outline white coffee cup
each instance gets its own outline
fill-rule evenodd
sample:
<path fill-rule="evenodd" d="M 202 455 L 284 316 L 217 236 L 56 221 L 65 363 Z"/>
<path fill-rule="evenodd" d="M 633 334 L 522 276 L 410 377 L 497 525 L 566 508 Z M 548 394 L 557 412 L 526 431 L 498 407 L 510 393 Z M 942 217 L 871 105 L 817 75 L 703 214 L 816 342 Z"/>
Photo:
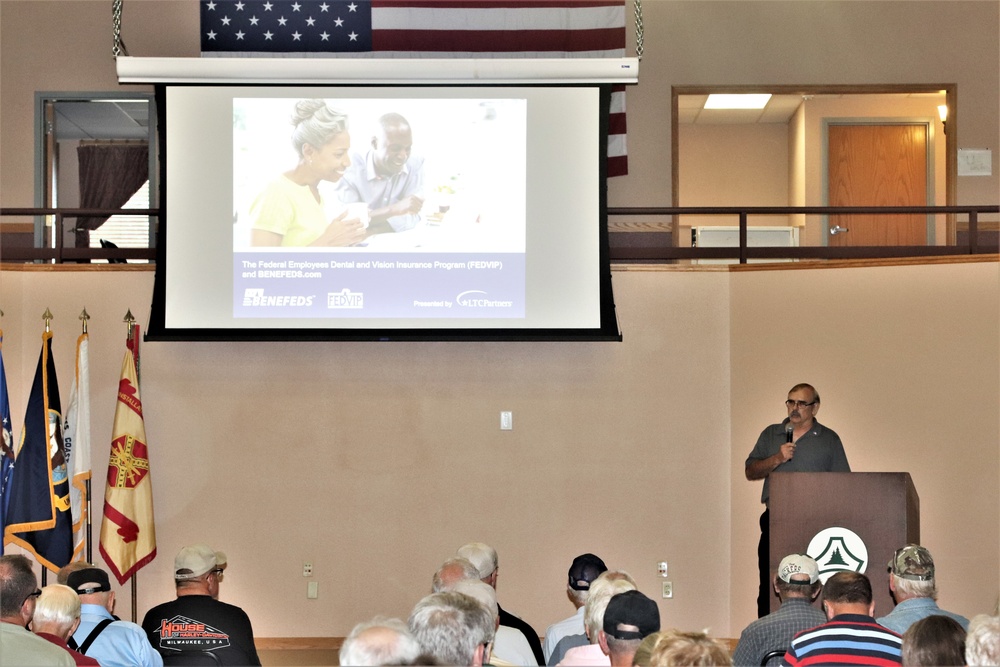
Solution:
<path fill-rule="evenodd" d="M 346 205 L 347 212 L 346 219 L 358 219 L 365 228 L 369 227 L 370 217 L 370 211 L 366 202 L 358 202 L 356 203 L 351 203 Z"/>

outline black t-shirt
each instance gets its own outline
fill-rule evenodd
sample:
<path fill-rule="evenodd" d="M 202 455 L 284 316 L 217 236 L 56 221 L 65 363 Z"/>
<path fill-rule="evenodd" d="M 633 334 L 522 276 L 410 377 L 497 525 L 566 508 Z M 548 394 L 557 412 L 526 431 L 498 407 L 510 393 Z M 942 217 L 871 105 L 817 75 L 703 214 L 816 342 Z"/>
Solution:
<path fill-rule="evenodd" d="M 242 666 L 257 666 L 261 664 L 255 647 L 251 623 L 246 613 L 238 607 L 218 601 L 206 595 L 187 595 L 159 605 L 149 610 L 143 620 L 142 625 L 152 646 L 165 658 L 181 651 L 210 651 L 218 657 L 223 665 Z"/>

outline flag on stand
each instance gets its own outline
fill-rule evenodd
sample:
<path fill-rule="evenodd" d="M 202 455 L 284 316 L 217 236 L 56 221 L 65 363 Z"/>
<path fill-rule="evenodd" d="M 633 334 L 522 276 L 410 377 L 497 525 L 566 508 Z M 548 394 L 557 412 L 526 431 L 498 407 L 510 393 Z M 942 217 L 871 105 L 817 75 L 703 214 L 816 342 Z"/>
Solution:
<path fill-rule="evenodd" d="M 85 556 L 86 543 L 88 487 L 87 483 L 91 478 L 90 433 L 89 356 L 89 335 L 82 332 L 77 342 L 75 374 L 72 386 L 63 429 L 70 483 L 70 499 L 73 524 L 74 541 L 73 560 L 83 560 Z"/>
<path fill-rule="evenodd" d="M 0 328 L 0 555 L 3 554 L 4 519 L 6 515 L 9 498 L 9 486 L 13 469 L 14 459 L 12 428 L 6 378 L 2 354 L 3 332 Z"/>
<path fill-rule="evenodd" d="M 136 324 L 128 341 L 121 372 L 108 467 L 106 492 L 100 538 L 100 552 L 120 583 L 124 584 L 132 575 L 155 558 L 156 548 L 152 493 L 148 452 L 138 380 L 138 365 L 139 328 Z"/>
<path fill-rule="evenodd" d="M 58 386 L 51 350 L 51 332 L 47 331 L 42 334 L 42 347 L 36 372 L 29 397 L 20 441 L 15 456 L 15 470 L 9 491 L 9 501 L 4 538 L 6 543 L 14 543 L 31 552 L 42 565 L 55 572 L 70 562 L 72 554 L 72 519 L 70 510 L 68 473 L 62 433 L 62 418 Z"/>
<path fill-rule="evenodd" d="M 624 57 L 626 42 L 625 0 L 201 0 L 201 53 L 206 56 L 255 56 L 421 58 L 495 58 Z M 613 86 L 608 145 L 608 176 L 627 175 L 625 86 Z"/>

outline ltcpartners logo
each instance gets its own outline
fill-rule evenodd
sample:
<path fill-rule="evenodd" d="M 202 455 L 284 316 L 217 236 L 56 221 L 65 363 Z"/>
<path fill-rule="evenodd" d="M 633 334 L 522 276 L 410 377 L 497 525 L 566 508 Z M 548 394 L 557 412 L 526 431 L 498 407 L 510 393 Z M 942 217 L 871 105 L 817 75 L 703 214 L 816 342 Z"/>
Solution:
<path fill-rule="evenodd" d="M 243 307 L 286 307 L 311 306 L 314 299 L 314 295 L 303 296 L 283 295 L 278 296 L 272 295 L 265 295 L 265 290 L 261 289 L 251 289 L 247 288 L 244 293 L 243 302 Z"/>
<path fill-rule="evenodd" d="M 339 292 L 330 292 L 327 296 L 327 305 L 328 309 L 364 309 L 364 296 L 363 292 L 351 292 L 347 287 Z"/>
<path fill-rule="evenodd" d="M 456 301 L 459 306 L 469 308 L 483 308 L 487 309 L 498 308 L 512 308 L 513 302 L 509 300 L 498 300 L 490 299 L 487 292 L 480 290 L 467 290 L 457 295 Z"/>

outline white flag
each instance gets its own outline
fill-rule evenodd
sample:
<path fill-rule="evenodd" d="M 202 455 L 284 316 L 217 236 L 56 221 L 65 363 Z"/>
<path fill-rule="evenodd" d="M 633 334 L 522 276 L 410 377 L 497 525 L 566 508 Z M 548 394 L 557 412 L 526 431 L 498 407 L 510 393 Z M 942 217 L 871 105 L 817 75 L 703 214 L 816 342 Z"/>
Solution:
<path fill-rule="evenodd" d="M 77 340 L 76 368 L 63 430 L 70 484 L 71 515 L 73 519 L 74 545 L 73 560 L 85 560 L 87 516 L 87 482 L 91 477 L 90 438 L 90 407 L 89 384 L 88 333 L 83 333 Z"/>

